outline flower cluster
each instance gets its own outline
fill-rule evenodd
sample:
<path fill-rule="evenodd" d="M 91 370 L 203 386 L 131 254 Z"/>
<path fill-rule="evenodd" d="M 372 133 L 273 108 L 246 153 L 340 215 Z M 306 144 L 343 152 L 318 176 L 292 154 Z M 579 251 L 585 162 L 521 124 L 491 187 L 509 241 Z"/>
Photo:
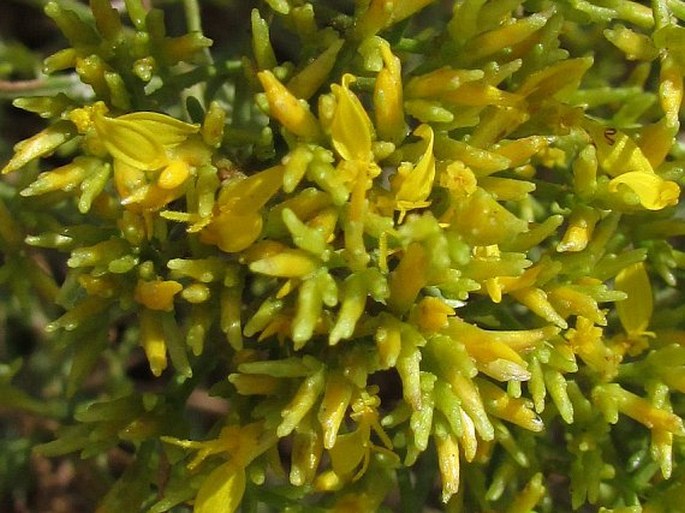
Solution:
<path fill-rule="evenodd" d="M 131 27 L 125 27 L 107 1 L 92 1 L 92 24 L 50 1 L 46 8 L 73 45 L 46 60 L 48 73 L 72 67 L 93 90 L 92 98 L 25 98 L 15 103 L 53 120 L 49 127 L 19 145 L 3 172 L 34 173 L 19 195 L 43 197 L 54 216 L 33 226 L 24 243 L 11 228 L 12 213 L 0 208 L 0 233 L 11 254 L 26 244 L 68 252 L 66 279 L 52 295 L 66 311 L 47 330 L 67 333 L 74 350 L 66 390 L 74 395 L 104 348 L 143 349 L 153 376 L 168 380 L 169 391 L 99 397 L 41 451 L 49 455 L 81 450 L 87 455 L 125 442 L 135 446 L 135 461 L 105 499 L 102 511 L 169 511 L 180 503 L 194 503 L 195 512 L 256 511 L 260 502 L 281 511 L 375 511 L 401 499 L 408 512 L 420 500 L 453 511 L 563 511 L 594 503 L 604 511 L 675 511 L 684 473 L 685 326 L 682 319 L 685 255 L 676 238 L 685 234 L 680 197 L 685 153 L 678 138 L 685 71 L 685 9 L 679 1 L 656 0 L 651 7 L 627 0 L 601 2 L 373 0 L 355 2 L 352 14 L 293 0 L 272 0 L 251 15 L 252 53 L 222 78 L 231 85 L 206 86 L 221 67 L 203 53 L 209 41 L 198 33 L 170 39 L 164 32 L 160 11 L 126 0 Z M 200 388 L 210 388 L 228 410 L 209 432 L 187 424 L 178 410 Z M 291 62 L 279 62 L 270 39 L 274 31 L 295 39 Z M 168 98 L 189 85 L 188 122 Z M 37 161 L 59 151 L 69 162 L 42 172 Z M 156 477 L 164 462 L 172 462 L 162 485 Z"/>

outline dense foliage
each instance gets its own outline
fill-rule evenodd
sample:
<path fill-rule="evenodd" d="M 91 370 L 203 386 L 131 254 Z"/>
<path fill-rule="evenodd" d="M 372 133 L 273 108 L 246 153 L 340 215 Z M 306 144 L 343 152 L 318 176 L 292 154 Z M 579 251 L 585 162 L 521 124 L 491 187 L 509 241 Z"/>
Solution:
<path fill-rule="evenodd" d="M 685 162 L 685 145 L 679 140 L 685 54 L 685 3 L 680 0 L 455 0 L 406 0 L 213 2 L 210 7 L 238 17 L 236 28 L 210 40 L 203 32 L 202 2 L 89 1 L 53 0 L 43 6 L 69 45 L 44 59 L 43 75 L 30 87 L 8 87 L 31 52 L 3 43 L 3 96 L 45 120 L 43 129 L 15 146 L 0 185 L 2 348 L 0 404 L 4 411 L 0 491 L 17 504 L 39 484 L 8 476 L 27 475 L 30 458 L 54 458 L 95 483 L 83 509 L 104 512 L 360 511 L 679 512 L 685 488 L 685 292 L 684 211 L 679 201 Z"/>

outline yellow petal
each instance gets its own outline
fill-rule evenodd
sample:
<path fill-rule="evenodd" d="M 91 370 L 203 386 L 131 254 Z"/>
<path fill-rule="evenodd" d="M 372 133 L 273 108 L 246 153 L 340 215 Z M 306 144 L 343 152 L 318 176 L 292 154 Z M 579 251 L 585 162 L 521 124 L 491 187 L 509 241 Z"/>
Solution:
<path fill-rule="evenodd" d="M 417 164 L 412 168 L 406 166 L 400 168 L 398 174 L 394 179 L 392 185 L 397 190 L 395 197 L 398 204 L 423 204 L 430 194 L 432 190 L 433 183 L 435 176 L 435 158 L 433 154 L 434 134 L 432 129 L 427 125 L 421 125 L 416 129 L 415 134 L 427 140 L 427 146 L 423 155 Z"/>
<path fill-rule="evenodd" d="M 609 182 L 608 189 L 612 192 L 616 192 L 620 184 L 626 185 L 636 193 L 643 207 L 650 210 L 659 210 L 669 206 L 677 205 L 679 199 L 680 189 L 677 183 L 664 180 L 654 173 L 643 172 L 639 171 L 633 171 L 622 174 L 614 178 Z"/>
<path fill-rule="evenodd" d="M 260 209 L 278 190 L 282 186 L 285 167 L 278 165 L 255 174 L 243 179 L 235 179 L 224 186 L 221 190 L 217 202 L 221 211 L 233 211 L 237 214 L 246 214 Z"/>
<path fill-rule="evenodd" d="M 630 172 L 654 173 L 652 166 L 633 139 L 623 132 L 615 128 L 606 126 L 594 121 L 586 120 L 584 126 L 597 149 L 597 160 L 602 169 L 611 176 L 615 176 Z"/>
<path fill-rule="evenodd" d="M 439 177 L 439 182 L 440 186 L 449 189 L 451 193 L 459 197 L 466 197 L 476 191 L 477 187 L 477 180 L 472 170 L 460 161 L 456 161 L 449 164 L 441 173 Z"/>
<path fill-rule="evenodd" d="M 232 462 L 228 462 L 221 465 L 213 470 L 202 483 L 195 500 L 194 513 L 214 513 L 219 512 L 228 513 L 232 513 L 237 510 L 240 505 L 245 490 L 246 482 L 246 477 L 244 469 L 239 467 Z"/>
<path fill-rule="evenodd" d="M 399 142 L 405 136 L 405 124 L 403 108 L 403 96 L 400 60 L 392 54 L 389 44 L 385 41 L 381 42 L 380 49 L 384 66 L 377 76 L 374 91 L 373 99 L 377 130 L 380 138 L 387 141 Z"/>
<path fill-rule="evenodd" d="M 166 162 L 166 157 L 162 145 L 153 135 L 150 131 L 134 121 L 128 121 L 117 118 L 108 118 L 97 112 L 93 118 L 94 126 L 99 137 L 107 150 L 115 159 L 119 159 L 131 166 L 146 170 L 154 170 L 163 166 Z"/>
<path fill-rule="evenodd" d="M 142 111 L 125 114 L 116 118 L 117 120 L 130 121 L 152 134 L 155 139 L 161 144 L 165 146 L 178 144 L 186 140 L 189 136 L 198 132 L 200 128 L 198 124 L 189 124 L 167 115 L 159 113 Z"/>
<path fill-rule="evenodd" d="M 169 311 L 173 309 L 173 300 L 175 295 L 183 289 L 181 284 L 173 280 L 165 281 L 160 280 L 152 281 L 141 281 L 137 284 L 134 295 L 136 301 L 152 310 Z"/>
<path fill-rule="evenodd" d="M 419 292 L 427 283 L 428 262 L 429 258 L 424 248 L 418 243 L 414 242 L 408 246 L 398 265 L 391 274 L 389 279 L 390 295 L 388 302 L 389 308 L 394 312 L 400 314 L 406 312 L 411 306 L 415 300 Z"/>
<path fill-rule="evenodd" d="M 428 296 L 422 299 L 418 304 L 415 311 L 416 323 L 422 330 L 430 332 L 436 332 L 444 328 L 448 325 L 448 317 L 456 314 L 455 310 L 438 298 Z"/>
<path fill-rule="evenodd" d="M 342 79 L 342 85 L 333 84 L 331 88 L 337 99 L 337 104 L 331 126 L 331 133 L 333 145 L 340 156 L 346 160 L 356 160 L 367 161 L 371 159 L 372 137 L 371 122 L 359 99 L 349 89 L 349 85 L 357 79 L 353 75 L 345 74 Z"/>
<path fill-rule="evenodd" d="M 347 409 L 352 395 L 352 387 L 350 382 L 341 374 L 336 373 L 330 375 L 327 380 L 325 392 L 318 413 L 318 419 L 321 425 L 323 432 L 323 444 L 326 449 L 331 449 L 336 443 L 338 432 L 345 415 Z"/>
<path fill-rule="evenodd" d="M 114 181 L 117 191 L 122 199 L 126 199 L 146 184 L 146 175 L 144 171 L 121 160 L 115 160 L 113 170 Z"/>
<path fill-rule="evenodd" d="M 190 175 L 190 169 L 187 163 L 181 160 L 174 160 L 162 171 L 158 179 L 157 184 L 163 189 L 173 189 L 180 186 L 187 180 Z"/>
<path fill-rule="evenodd" d="M 363 425 L 356 430 L 350 433 L 337 436 L 336 443 L 329 451 L 330 456 L 333 469 L 337 475 L 343 478 L 348 478 L 360 464 L 369 451 L 369 443 L 370 429 Z"/>
<path fill-rule="evenodd" d="M 263 220 L 261 214 L 257 211 L 253 211 L 245 213 L 238 212 L 230 210 L 225 212 L 221 212 L 212 219 L 211 223 L 202 230 L 200 236 L 201 241 L 207 244 L 213 244 L 219 247 L 223 251 L 229 253 L 238 252 L 248 248 L 260 236 L 263 224 Z"/>

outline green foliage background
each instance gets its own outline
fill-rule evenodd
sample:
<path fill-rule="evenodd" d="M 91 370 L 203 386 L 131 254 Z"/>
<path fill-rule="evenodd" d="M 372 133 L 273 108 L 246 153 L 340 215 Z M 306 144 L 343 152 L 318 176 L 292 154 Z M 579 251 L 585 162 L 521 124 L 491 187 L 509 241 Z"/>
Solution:
<path fill-rule="evenodd" d="M 320 1 L 171 0 L 144 2 L 5 0 L 0 9 L 0 162 L 7 165 L 0 187 L 0 511 L 17 511 L 330 511 L 681 512 L 684 485 L 685 342 L 683 289 L 685 214 L 680 197 L 685 153 L 680 131 L 685 47 L 685 3 L 679 0 Z"/>

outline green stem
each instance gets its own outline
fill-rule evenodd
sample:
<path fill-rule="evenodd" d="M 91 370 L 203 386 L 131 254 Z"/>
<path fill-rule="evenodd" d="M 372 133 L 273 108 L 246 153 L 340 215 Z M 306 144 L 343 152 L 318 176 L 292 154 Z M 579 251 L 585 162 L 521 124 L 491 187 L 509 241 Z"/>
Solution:
<path fill-rule="evenodd" d="M 200 4 L 199 0 L 183 0 L 185 14 L 187 26 L 190 33 L 195 33 L 203 35 Z M 205 88 L 206 84 L 197 83 L 189 89 L 188 94 L 195 96 L 199 100 L 204 98 Z M 212 65 L 214 61 L 212 55 L 207 47 L 203 51 L 204 60 L 206 65 Z M 182 97 L 183 103 L 185 103 L 185 99 Z M 204 102 L 200 101 L 202 105 Z"/>
<path fill-rule="evenodd" d="M 61 8 L 73 11 L 79 15 L 82 19 L 91 20 L 94 18 L 90 8 L 77 0 L 62 0 L 58 2 Z M 25 0 L 25 3 L 42 8 L 51 0 Z"/>
<path fill-rule="evenodd" d="M 199 4 L 199 0 L 183 0 L 184 7 L 186 19 L 187 24 L 189 32 L 196 32 L 202 34 L 201 17 L 201 13 Z"/>

